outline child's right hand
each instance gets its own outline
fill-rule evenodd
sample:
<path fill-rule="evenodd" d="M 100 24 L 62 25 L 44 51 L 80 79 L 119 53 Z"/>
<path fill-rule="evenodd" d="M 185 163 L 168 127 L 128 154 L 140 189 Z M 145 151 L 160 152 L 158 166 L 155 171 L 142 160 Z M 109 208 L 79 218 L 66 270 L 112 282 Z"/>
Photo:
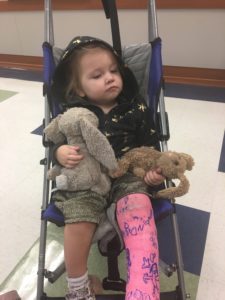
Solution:
<path fill-rule="evenodd" d="M 79 154 L 80 148 L 77 146 L 66 145 L 62 145 L 56 150 L 55 155 L 55 156 L 57 160 L 63 167 L 68 168 L 73 168 L 84 158 L 83 155 Z"/>
<path fill-rule="evenodd" d="M 145 182 L 150 186 L 156 186 L 162 184 L 166 178 L 161 174 L 161 170 L 160 168 L 156 168 L 158 169 L 148 171 L 145 176 L 144 179 Z"/>

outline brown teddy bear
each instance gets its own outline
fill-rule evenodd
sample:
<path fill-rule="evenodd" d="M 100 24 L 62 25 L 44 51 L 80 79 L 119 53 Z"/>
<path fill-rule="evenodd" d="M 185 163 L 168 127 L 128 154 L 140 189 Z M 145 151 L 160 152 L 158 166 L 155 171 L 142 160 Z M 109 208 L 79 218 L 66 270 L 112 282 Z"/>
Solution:
<path fill-rule="evenodd" d="M 152 169 L 161 168 L 162 174 L 165 178 L 169 180 L 174 179 L 179 179 L 180 181 L 178 186 L 174 186 L 163 189 L 155 193 L 154 197 L 159 198 L 167 198 L 172 199 L 183 195 L 187 193 L 189 189 L 189 182 L 184 174 L 185 170 L 191 170 L 194 165 L 194 160 L 190 155 L 183 153 L 179 153 L 171 151 L 161 152 L 156 150 L 151 147 L 142 146 L 144 147 L 135 148 L 125 153 L 123 157 L 118 161 L 118 169 L 110 174 L 111 178 L 116 178 L 122 176 L 128 171 L 132 172 L 134 174 L 139 177 L 144 178 L 147 171 Z"/>
<path fill-rule="evenodd" d="M 75 107 L 77 108 L 71 108 L 51 121 L 49 125 L 43 130 L 49 140 L 56 144 L 65 142 L 66 140 L 69 145 L 75 145 L 80 147 L 80 152 L 84 157 L 75 168 L 69 169 L 56 164 L 48 171 L 48 179 L 52 180 L 56 180 L 56 186 L 58 189 L 72 191 L 83 190 L 87 190 L 89 189 L 103 195 L 107 194 L 111 187 L 111 182 L 108 174 L 108 170 L 115 170 L 118 165 L 112 148 L 106 137 L 98 130 L 98 117 L 92 112 L 85 108 Z"/>

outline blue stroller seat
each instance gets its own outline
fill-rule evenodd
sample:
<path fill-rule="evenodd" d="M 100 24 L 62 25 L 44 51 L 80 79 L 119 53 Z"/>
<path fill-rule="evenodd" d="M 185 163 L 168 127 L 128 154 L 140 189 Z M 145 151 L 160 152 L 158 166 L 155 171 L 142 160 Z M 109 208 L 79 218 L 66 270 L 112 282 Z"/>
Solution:
<path fill-rule="evenodd" d="M 102 0 L 106 16 L 111 21 L 113 46 L 122 56 L 135 75 L 140 88 L 140 92 L 145 98 L 152 110 L 154 119 L 158 130 L 160 142 L 159 148 L 163 151 L 167 150 L 167 141 L 169 138 L 169 127 L 164 105 L 162 64 L 161 55 L 161 40 L 156 34 L 150 39 L 151 43 L 144 43 L 140 45 L 134 45 L 126 47 L 122 50 L 121 46 L 116 5 L 115 0 Z M 62 214 L 48 197 L 51 193 L 49 183 L 46 175 L 51 162 L 50 144 L 43 137 L 43 143 L 45 147 L 45 157 L 42 161 L 44 168 L 44 188 L 41 220 L 41 231 L 39 257 L 39 264 L 37 290 L 37 300 L 50 299 L 44 292 L 44 278 L 47 278 L 53 284 L 64 271 L 65 267 L 63 263 L 53 273 L 45 270 L 45 256 L 47 221 L 52 222 L 59 226 L 64 226 L 64 218 Z M 115 209 L 111 206 L 106 213 L 106 217 L 103 221 L 106 231 L 93 239 L 98 242 L 99 249 L 102 256 L 107 256 L 108 264 L 108 277 L 103 280 L 103 288 L 106 290 L 125 291 L 125 281 L 120 277 L 117 258 L 123 247 L 119 233 L 112 221 L 112 216 Z M 183 270 L 183 265 L 176 214 L 174 199 L 161 199 L 153 202 L 154 215 L 157 222 L 168 216 L 172 217 L 172 222 L 174 230 L 177 262 L 176 267 L 178 278 L 178 285 L 175 290 L 170 293 L 165 293 L 161 295 L 161 299 L 179 299 L 183 300 L 187 298 L 184 281 Z M 43 44 L 44 62 L 44 93 L 46 101 L 44 127 L 50 122 L 50 119 L 56 117 L 62 110 L 60 104 L 52 97 L 51 90 L 51 81 L 55 66 L 62 50 L 53 47 L 49 40 Z M 162 262 L 161 265 L 164 272 L 169 276 L 175 269 Z M 149 10 L 151 15 L 156 16 L 154 1 L 150 1 Z M 46 11 L 51 13 L 51 0 Z M 122 296 L 113 295 L 113 300 Z M 106 235 L 107 231 L 107 239 L 103 239 Z M 106 294 L 102 297 L 107 298 Z M 173 183 L 167 183 L 168 186 Z M 151 18 L 155 21 L 155 17 Z M 54 182 L 52 187 L 54 188 Z"/>

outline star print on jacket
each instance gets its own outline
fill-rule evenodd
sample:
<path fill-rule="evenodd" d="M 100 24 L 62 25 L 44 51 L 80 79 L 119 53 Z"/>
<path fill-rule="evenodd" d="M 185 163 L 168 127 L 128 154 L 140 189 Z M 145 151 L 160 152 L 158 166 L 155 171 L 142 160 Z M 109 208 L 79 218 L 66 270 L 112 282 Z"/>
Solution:
<path fill-rule="evenodd" d="M 99 120 L 99 128 L 103 134 L 107 137 L 115 152 L 116 157 L 120 157 L 126 152 L 135 147 L 143 146 L 156 146 L 158 143 L 158 138 L 153 121 L 151 112 L 142 97 L 138 95 L 132 99 L 127 99 L 123 97 L 118 97 L 118 105 L 114 107 L 106 114 L 98 107 L 92 104 L 87 100 L 76 96 L 71 103 L 70 107 L 78 106 L 87 108 L 94 112 L 97 116 Z"/>

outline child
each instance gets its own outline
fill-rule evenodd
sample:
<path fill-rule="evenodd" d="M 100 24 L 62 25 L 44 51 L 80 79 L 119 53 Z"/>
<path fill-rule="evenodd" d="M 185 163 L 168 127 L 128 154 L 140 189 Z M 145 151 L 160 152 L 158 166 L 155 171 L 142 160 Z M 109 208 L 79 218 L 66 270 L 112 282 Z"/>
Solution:
<path fill-rule="evenodd" d="M 78 299 L 94 300 L 95 298 L 88 279 L 87 261 L 93 235 L 104 211 L 108 200 L 117 203 L 116 218 L 124 240 L 127 262 L 127 275 L 126 298 L 131 300 L 141 297 L 147 299 L 159 300 L 158 248 L 157 235 L 150 198 L 152 189 L 162 183 L 165 179 L 158 170 L 147 172 L 144 181 L 129 173 L 113 182 L 109 200 L 103 197 L 91 191 L 80 191 L 76 192 L 58 191 L 54 194 L 54 199 L 57 206 L 63 213 L 65 218 L 64 241 L 65 263 L 66 267 L 69 293 L 65 296 L 67 300 Z M 52 91 L 65 107 L 86 107 L 96 114 L 99 119 L 99 129 L 105 134 L 113 148 L 117 158 L 121 157 L 124 153 L 130 149 L 144 145 L 151 146 L 156 146 L 158 141 L 151 115 L 144 100 L 139 96 L 137 84 L 132 72 L 128 69 L 110 45 L 103 41 L 92 37 L 75 37 L 65 51 L 54 73 Z M 60 164 L 67 168 L 75 168 L 84 157 L 79 147 L 66 145 L 66 140 L 64 145 L 58 145 L 54 153 L 55 157 Z"/>

